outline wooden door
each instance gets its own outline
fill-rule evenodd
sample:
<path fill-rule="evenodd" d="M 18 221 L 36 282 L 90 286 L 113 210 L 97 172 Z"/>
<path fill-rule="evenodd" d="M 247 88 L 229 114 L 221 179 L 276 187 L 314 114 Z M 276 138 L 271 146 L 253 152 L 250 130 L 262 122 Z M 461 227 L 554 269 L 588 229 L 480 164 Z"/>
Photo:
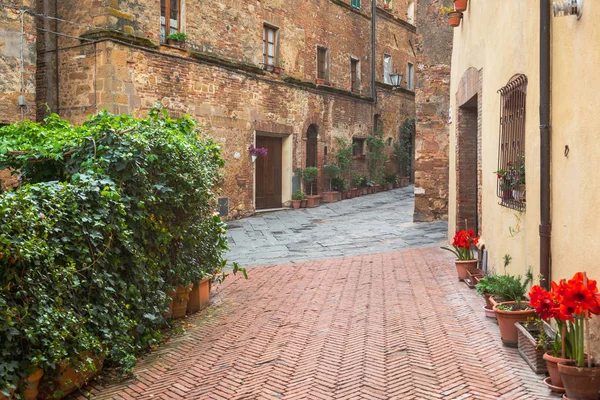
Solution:
<path fill-rule="evenodd" d="M 255 200 L 257 209 L 282 208 L 282 137 L 257 136 L 256 143 L 257 148 L 263 147 L 269 150 L 267 157 L 259 156 L 255 162 L 256 166 L 256 191 Z"/>

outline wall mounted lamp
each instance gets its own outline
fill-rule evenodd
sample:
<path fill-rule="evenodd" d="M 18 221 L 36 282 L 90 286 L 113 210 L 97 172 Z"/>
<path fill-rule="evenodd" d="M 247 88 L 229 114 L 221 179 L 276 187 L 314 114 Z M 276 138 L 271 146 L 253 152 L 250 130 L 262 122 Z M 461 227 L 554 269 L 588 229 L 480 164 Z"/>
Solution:
<path fill-rule="evenodd" d="M 567 0 L 565 1 L 557 1 L 553 2 L 553 11 L 554 17 L 574 15 L 579 19 L 581 18 L 582 14 L 582 8 L 583 0 Z"/>

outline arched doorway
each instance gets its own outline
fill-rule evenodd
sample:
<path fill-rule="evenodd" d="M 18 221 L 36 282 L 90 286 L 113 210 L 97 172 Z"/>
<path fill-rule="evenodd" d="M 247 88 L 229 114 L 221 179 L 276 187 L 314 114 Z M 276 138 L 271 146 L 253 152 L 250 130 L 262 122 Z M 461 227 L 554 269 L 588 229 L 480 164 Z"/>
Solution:
<path fill-rule="evenodd" d="M 311 124 L 308 129 L 307 133 L 306 148 L 306 167 L 317 167 L 318 149 L 318 130 L 317 125 Z M 316 179 L 312 184 L 312 193 L 317 195 L 318 191 L 318 183 Z M 311 187 L 306 187 L 305 190 L 306 193 L 311 193 Z"/>

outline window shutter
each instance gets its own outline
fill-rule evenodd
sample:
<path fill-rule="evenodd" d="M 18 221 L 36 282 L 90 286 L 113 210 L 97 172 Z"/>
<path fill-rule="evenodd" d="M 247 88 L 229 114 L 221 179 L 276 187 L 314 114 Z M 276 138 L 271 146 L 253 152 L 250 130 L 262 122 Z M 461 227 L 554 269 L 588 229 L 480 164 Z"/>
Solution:
<path fill-rule="evenodd" d="M 359 9 L 361 8 L 361 4 L 360 0 L 351 0 L 351 3 L 352 7 Z"/>

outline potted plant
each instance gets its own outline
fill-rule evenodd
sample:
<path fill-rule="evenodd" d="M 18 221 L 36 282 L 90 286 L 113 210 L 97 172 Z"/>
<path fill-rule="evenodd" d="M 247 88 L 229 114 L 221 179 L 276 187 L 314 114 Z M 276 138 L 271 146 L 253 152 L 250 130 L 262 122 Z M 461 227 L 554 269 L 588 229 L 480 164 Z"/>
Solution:
<path fill-rule="evenodd" d="M 337 200 L 340 200 L 345 197 L 343 197 L 344 193 L 346 189 L 346 185 L 345 180 L 340 176 L 338 176 L 332 179 L 331 187 L 337 194 Z"/>
<path fill-rule="evenodd" d="M 292 205 L 294 209 L 296 209 L 300 208 L 302 200 L 304 199 L 305 195 L 302 191 L 303 190 L 299 189 L 293 193 L 292 198 Z"/>
<path fill-rule="evenodd" d="M 517 347 L 518 343 L 518 332 L 515 323 L 525 321 L 536 316 L 536 310 L 528 304 L 530 303 L 522 300 L 527 292 L 527 287 L 534 277 L 529 269 L 524 280 L 522 276 L 515 276 L 507 274 L 498 276 L 493 290 L 493 294 L 499 296 L 503 301 L 492 307 L 495 312 L 503 344 L 508 347 Z"/>
<path fill-rule="evenodd" d="M 187 35 L 185 33 L 179 32 L 180 33 L 175 33 L 169 34 L 166 38 L 169 45 L 178 47 L 183 48 L 187 39 Z"/>
<path fill-rule="evenodd" d="M 536 374 L 545 374 L 547 371 L 547 366 L 543 356 L 553 345 L 553 340 L 555 333 L 551 326 L 537 316 L 536 318 L 516 324 L 518 336 L 518 352 Z"/>
<path fill-rule="evenodd" d="M 310 187 L 311 194 L 308 196 L 306 196 L 307 202 L 307 208 L 311 208 L 319 206 L 319 202 L 320 196 L 313 195 L 313 191 L 312 184 L 316 180 L 318 175 L 318 171 L 317 167 L 310 166 L 303 169 L 303 179 L 306 184 Z"/>
<path fill-rule="evenodd" d="M 463 13 L 459 11 L 451 11 L 447 14 L 449 21 L 449 23 L 451 27 L 458 27 L 460 24 L 463 17 Z"/>
<path fill-rule="evenodd" d="M 197 312 L 207 307 L 209 303 L 210 291 L 210 278 L 206 277 L 205 278 L 199 279 L 194 282 L 191 290 L 187 304 L 186 310 L 187 314 L 192 314 Z"/>
<path fill-rule="evenodd" d="M 495 282 L 497 278 L 497 275 L 488 275 L 479 279 L 478 282 L 475 286 L 478 294 L 484 297 L 486 304 L 483 306 L 486 317 L 495 319 L 497 317 L 493 308 L 496 302 L 493 298 L 493 293 L 495 286 Z"/>
<path fill-rule="evenodd" d="M 494 172 L 499 180 L 500 191 L 502 195 L 502 199 L 507 200 L 513 198 L 512 187 L 509 171 L 501 168 Z"/>
<path fill-rule="evenodd" d="M 187 310 L 187 305 L 189 298 L 191 292 L 194 284 L 183 284 L 179 280 L 178 276 L 175 276 L 175 283 L 174 288 L 166 293 L 168 297 L 170 297 L 169 309 L 165 316 L 172 319 L 176 319 L 185 317 Z"/>
<path fill-rule="evenodd" d="M 390 190 L 394 188 L 394 184 L 397 180 L 398 179 L 398 175 L 395 173 L 386 173 L 384 176 L 384 177 L 388 190 Z"/>
<path fill-rule="evenodd" d="M 336 165 L 324 165 L 323 170 L 324 175 L 328 178 L 329 182 L 329 191 L 323 193 L 323 202 L 329 203 L 332 202 L 337 201 L 338 192 L 333 190 L 333 180 L 339 176 L 341 172 L 340 168 Z"/>
<path fill-rule="evenodd" d="M 600 365 L 594 363 L 590 357 L 586 357 L 585 350 L 585 342 L 589 343 L 589 331 L 586 326 L 592 314 L 600 314 L 600 302 L 598 298 L 598 290 L 596 281 L 587 278 L 586 273 L 578 272 L 568 281 L 562 280 L 558 283 L 552 281 L 552 291 L 548 292 L 539 287 L 534 287 L 530 293 L 531 302 L 543 317 L 561 321 L 559 327 L 561 338 L 561 355 L 563 360 L 558 360 L 557 366 L 561 381 L 564 385 L 567 398 L 577 400 L 596 400 L 600 391 Z M 551 360 L 545 355 L 546 362 Z M 547 364 L 550 373 L 551 364 Z M 564 359 L 570 355 L 572 359 Z M 551 384 L 557 383 L 553 379 Z"/>
<path fill-rule="evenodd" d="M 452 252 L 456 257 L 455 264 L 459 280 L 463 281 L 469 277 L 467 271 L 475 272 L 477 269 L 478 259 L 474 257 L 474 253 L 473 249 L 477 244 L 480 238 L 475 235 L 473 230 L 462 230 L 456 232 L 452 242 L 453 249 L 446 247 L 442 247 L 442 249 Z"/>
<path fill-rule="evenodd" d="M 466 11 L 467 9 L 468 0 L 454 0 L 454 7 L 455 11 L 462 12 Z"/>
<path fill-rule="evenodd" d="M 268 153 L 268 149 L 266 148 L 256 148 L 252 143 L 248 149 L 250 153 L 253 164 L 254 163 L 259 155 L 265 157 L 267 157 Z"/>

